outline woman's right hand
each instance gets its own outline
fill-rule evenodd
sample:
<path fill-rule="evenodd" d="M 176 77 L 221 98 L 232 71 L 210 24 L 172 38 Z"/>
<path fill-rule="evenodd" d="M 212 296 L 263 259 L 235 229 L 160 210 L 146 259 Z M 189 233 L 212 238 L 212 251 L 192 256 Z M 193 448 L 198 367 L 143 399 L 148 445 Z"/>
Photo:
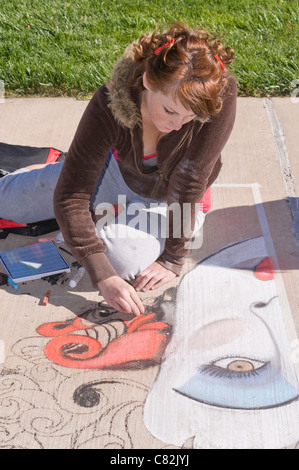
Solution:
<path fill-rule="evenodd" d="M 112 276 L 100 282 L 97 285 L 101 292 L 101 293 L 108 305 L 122 313 L 132 313 L 137 316 L 144 313 L 144 307 L 135 289 L 129 284 L 120 277 L 118 276 Z"/>

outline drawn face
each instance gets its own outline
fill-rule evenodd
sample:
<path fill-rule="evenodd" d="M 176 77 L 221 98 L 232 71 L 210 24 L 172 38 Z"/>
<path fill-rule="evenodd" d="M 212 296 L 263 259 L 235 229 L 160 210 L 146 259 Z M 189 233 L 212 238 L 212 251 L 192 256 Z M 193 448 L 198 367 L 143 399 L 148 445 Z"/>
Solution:
<path fill-rule="evenodd" d="M 262 281 L 255 276 L 253 270 L 244 270 L 244 261 L 254 259 L 253 264 L 267 256 L 263 239 L 253 239 L 225 250 L 203 262 L 186 274 L 179 286 L 173 319 L 174 332 L 158 377 L 145 405 L 144 420 L 149 430 L 161 440 L 178 445 L 193 436 L 196 447 L 237 448 L 280 447 L 295 442 L 298 437 L 297 426 L 299 415 L 297 374 L 292 363 L 286 330 L 275 280 Z M 243 264 L 242 271 L 233 266 Z M 276 433 L 278 418 L 281 425 Z M 249 428 L 256 431 L 248 433 Z"/>
<path fill-rule="evenodd" d="M 148 122 L 154 125 L 159 132 L 166 133 L 180 130 L 183 125 L 195 118 L 195 114 L 190 109 L 186 109 L 182 104 L 173 98 L 171 90 L 166 94 L 165 94 L 158 90 L 153 90 L 148 83 L 148 82 L 144 73 L 143 83 L 145 87 L 145 91 L 143 93 L 143 98 L 142 117 Z"/>

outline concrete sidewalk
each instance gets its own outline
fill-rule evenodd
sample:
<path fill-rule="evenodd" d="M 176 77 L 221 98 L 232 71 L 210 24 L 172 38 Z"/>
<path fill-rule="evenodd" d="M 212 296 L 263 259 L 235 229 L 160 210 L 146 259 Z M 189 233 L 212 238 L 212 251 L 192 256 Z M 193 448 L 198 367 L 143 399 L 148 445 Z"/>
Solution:
<path fill-rule="evenodd" d="M 299 341 L 299 182 L 298 136 L 299 106 L 286 97 L 267 100 L 255 98 L 238 98 L 237 118 L 233 132 L 223 152 L 223 169 L 212 189 L 212 209 L 205 221 L 202 247 L 192 249 L 184 274 L 171 285 L 176 293 L 176 300 L 167 297 L 169 290 L 162 289 L 149 295 L 141 294 L 142 300 L 155 315 L 151 321 L 145 320 L 142 329 L 122 321 L 112 312 L 105 312 L 99 302 L 101 298 L 85 277 L 75 291 L 66 286 L 50 286 L 51 296 L 47 307 L 41 306 L 41 300 L 49 285 L 44 279 L 23 284 L 15 291 L 6 285 L 0 288 L 2 327 L 2 378 L 0 394 L 3 405 L 0 417 L 4 430 L 0 437 L 0 448 L 98 448 L 137 449 L 242 448 L 297 448 L 299 441 L 298 409 Z M 67 151 L 87 102 L 61 98 L 25 98 L 21 99 L 7 99 L 0 106 L 0 142 L 19 145 L 50 146 Z M 184 396 L 175 392 L 178 378 L 188 382 L 196 357 L 209 357 L 216 343 L 220 365 L 228 356 L 236 359 L 226 367 L 239 367 L 248 374 L 256 362 L 268 364 L 276 371 L 271 393 L 253 389 L 263 405 L 249 405 L 250 398 L 240 398 L 244 390 L 254 386 L 247 382 L 238 396 L 226 391 L 226 399 L 218 404 L 214 390 L 221 390 L 224 383 L 207 385 L 211 395 L 193 397 L 194 387 L 184 388 Z M 83 359 L 98 342 L 106 351 L 116 340 L 120 340 L 121 355 L 131 358 L 115 367 L 104 365 L 84 366 Z M 243 309 L 247 316 L 261 317 L 261 306 L 267 309 L 274 297 L 280 304 L 260 319 L 267 331 L 263 333 L 260 325 L 236 327 L 235 320 Z M 152 346 L 161 333 L 159 322 L 171 326 L 170 343 L 166 350 L 160 346 L 150 358 L 146 338 Z M 32 239 L 10 234 L 6 239 L 0 241 L 1 251 L 31 243 Z M 195 346 L 194 335 L 200 336 L 207 324 L 200 323 L 208 310 L 215 333 L 207 333 Z M 50 337 L 60 341 L 71 336 L 71 341 L 48 355 Z M 189 269 L 200 265 L 195 288 L 191 279 L 184 285 Z M 258 268 L 260 261 L 270 258 L 272 263 L 266 269 Z M 76 347 L 75 339 L 83 336 L 89 340 Z M 263 286 L 255 284 L 258 272 L 262 272 Z M 204 289 L 195 303 L 193 290 L 199 291 L 199 285 Z M 178 304 L 183 305 L 184 318 L 180 319 L 180 311 L 176 310 Z M 171 375 L 174 360 L 177 377 Z M 185 345 L 182 354 L 178 354 L 183 340 Z M 81 366 L 70 361 L 81 358 Z M 135 361 L 129 353 L 136 348 Z M 278 371 L 285 381 L 277 380 Z M 217 324 L 221 325 L 221 332 L 216 333 Z M 273 397 L 265 404 L 265 396 Z M 207 282 L 212 267 L 211 282 Z M 95 357 L 101 357 L 98 348 Z"/>

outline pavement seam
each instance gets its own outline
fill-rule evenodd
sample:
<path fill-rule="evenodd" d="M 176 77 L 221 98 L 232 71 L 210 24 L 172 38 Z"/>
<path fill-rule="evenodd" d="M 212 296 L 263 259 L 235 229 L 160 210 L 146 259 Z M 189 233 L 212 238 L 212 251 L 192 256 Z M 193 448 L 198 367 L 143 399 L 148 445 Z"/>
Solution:
<path fill-rule="evenodd" d="M 293 223 L 293 232 L 296 238 L 296 245 L 299 246 L 299 199 L 296 195 L 295 185 L 287 150 L 285 135 L 284 136 L 283 130 L 278 118 L 272 101 L 270 98 L 266 98 L 263 103 L 263 105 L 267 113 L 276 145 L 278 157 L 285 185 Z"/>

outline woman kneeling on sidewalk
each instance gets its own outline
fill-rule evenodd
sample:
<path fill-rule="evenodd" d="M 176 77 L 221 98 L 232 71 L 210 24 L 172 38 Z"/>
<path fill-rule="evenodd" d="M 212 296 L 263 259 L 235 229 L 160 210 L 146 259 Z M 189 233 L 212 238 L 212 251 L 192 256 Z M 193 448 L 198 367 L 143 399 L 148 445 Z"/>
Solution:
<path fill-rule="evenodd" d="M 137 292 L 160 287 L 180 274 L 184 260 L 189 251 L 188 243 L 204 221 L 204 212 L 198 208 L 203 196 L 218 176 L 221 166 L 221 152 L 229 137 L 235 120 L 237 90 L 236 81 L 224 66 L 232 62 L 234 52 L 203 30 L 191 29 L 180 23 L 175 23 L 166 31 L 143 35 L 128 47 L 116 64 L 108 82 L 97 90 L 84 112 L 64 162 L 22 169 L 0 179 L 0 217 L 26 223 L 56 218 L 66 242 L 76 260 L 86 268 L 94 286 L 98 287 L 107 303 L 118 311 L 137 314 L 143 313 L 144 308 Z M 158 216 L 158 221 L 167 220 L 167 237 L 163 236 L 157 228 L 141 222 L 154 214 Z M 111 222 L 102 225 L 99 215 L 108 214 L 102 209 L 117 206 L 124 210 Z M 173 211 L 168 209 L 172 206 L 178 207 L 179 221 Z M 133 222 L 139 207 L 138 225 Z M 187 215 L 183 213 L 184 206 L 188 208 Z"/>

